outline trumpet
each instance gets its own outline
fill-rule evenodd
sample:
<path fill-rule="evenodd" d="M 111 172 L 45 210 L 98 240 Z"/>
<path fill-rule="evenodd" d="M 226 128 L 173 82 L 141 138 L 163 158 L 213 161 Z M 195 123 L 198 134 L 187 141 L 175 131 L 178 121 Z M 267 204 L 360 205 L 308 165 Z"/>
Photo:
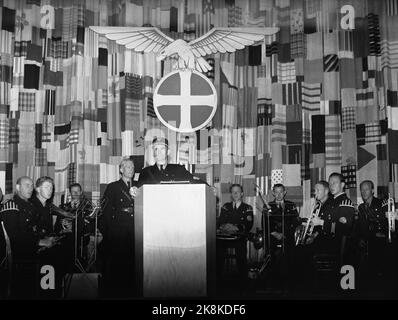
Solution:
<path fill-rule="evenodd" d="M 304 226 L 302 225 L 298 226 L 295 232 L 295 245 L 303 245 L 305 244 L 305 240 L 309 237 L 311 237 L 314 229 L 314 224 L 313 222 L 314 218 L 318 217 L 320 212 L 321 205 L 322 204 L 318 201 L 316 205 L 317 207 L 315 211 L 311 215 L 308 219 Z"/>
<path fill-rule="evenodd" d="M 391 197 L 389 193 L 388 202 L 388 208 L 387 212 L 388 220 L 388 242 L 391 243 L 392 241 L 392 232 L 396 231 L 395 230 L 395 205 L 394 198 Z"/>

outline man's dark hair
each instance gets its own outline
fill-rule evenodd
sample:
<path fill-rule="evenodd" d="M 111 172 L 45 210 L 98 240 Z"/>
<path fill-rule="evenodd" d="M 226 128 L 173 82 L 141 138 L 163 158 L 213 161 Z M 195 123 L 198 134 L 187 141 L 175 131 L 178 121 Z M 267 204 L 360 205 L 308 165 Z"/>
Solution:
<path fill-rule="evenodd" d="M 345 181 L 344 177 L 341 173 L 335 172 L 334 172 L 330 174 L 329 179 L 330 181 L 330 178 L 334 177 L 338 177 L 341 183 L 345 183 Z"/>
<path fill-rule="evenodd" d="M 374 190 L 374 183 L 370 180 L 365 180 L 360 183 L 360 188 L 362 188 L 362 185 L 366 184 L 370 185 L 371 189 Z"/>
<path fill-rule="evenodd" d="M 41 177 L 36 180 L 36 185 L 35 183 L 36 188 L 38 188 L 45 182 L 50 182 L 53 186 L 54 188 L 54 180 L 50 177 L 46 176 L 42 176 L 44 177 Z"/>
<path fill-rule="evenodd" d="M 230 194 L 231 193 L 233 188 L 235 187 L 239 187 L 241 190 L 242 193 L 243 191 L 243 186 L 239 184 L 232 184 L 229 189 Z"/>
<path fill-rule="evenodd" d="M 321 180 L 317 182 L 316 185 L 318 184 L 323 186 L 325 189 L 329 189 L 329 184 L 328 182 L 324 180 Z"/>
<path fill-rule="evenodd" d="M 82 186 L 78 183 L 72 183 L 69 187 L 70 192 L 72 188 L 75 187 L 79 187 L 80 191 L 82 191 Z"/>
<path fill-rule="evenodd" d="M 272 189 L 274 192 L 276 188 L 283 188 L 283 191 L 286 191 L 286 189 L 284 185 L 280 183 L 278 183 L 274 185 Z"/>

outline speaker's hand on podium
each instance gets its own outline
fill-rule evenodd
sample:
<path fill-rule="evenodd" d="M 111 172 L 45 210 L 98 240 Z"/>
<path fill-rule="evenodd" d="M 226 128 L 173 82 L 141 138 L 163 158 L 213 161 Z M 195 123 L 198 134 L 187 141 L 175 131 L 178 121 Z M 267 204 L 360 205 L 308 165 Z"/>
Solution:
<path fill-rule="evenodd" d="M 137 196 L 138 196 L 139 191 L 137 187 L 136 186 L 132 186 L 134 187 L 131 187 L 129 191 L 130 195 L 134 198 Z"/>

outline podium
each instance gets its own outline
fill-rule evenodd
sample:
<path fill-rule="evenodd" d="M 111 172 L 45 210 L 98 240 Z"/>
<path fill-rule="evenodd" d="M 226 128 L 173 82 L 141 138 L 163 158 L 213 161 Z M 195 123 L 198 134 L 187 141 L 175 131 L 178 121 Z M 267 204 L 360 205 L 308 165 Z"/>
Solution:
<path fill-rule="evenodd" d="M 136 277 L 139 294 L 144 297 L 207 297 L 214 295 L 215 281 L 216 207 L 216 202 L 214 194 L 210 187 L 204 184 L 156 184 L 156 185 L 143 185 L 135 202 L 135 247 Z"/>

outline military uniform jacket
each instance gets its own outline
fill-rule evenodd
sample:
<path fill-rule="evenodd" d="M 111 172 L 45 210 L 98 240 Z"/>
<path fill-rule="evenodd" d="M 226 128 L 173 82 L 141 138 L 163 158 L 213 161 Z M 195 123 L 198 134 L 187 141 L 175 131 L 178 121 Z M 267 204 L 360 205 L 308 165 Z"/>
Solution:
<path fill-rule="evenodd" d="M 222 206 L 220 215 L 217 222 L 217 228 L 223 224 L 229 223 L 235 225 L 239 229 L 239 233 L 243 236 L 247 236 L 253 225 L 253 207 L 241 201 L 239 208 L 233 208 L 233 202 L 228 202 Z"/>
<path fill-rule="evenodd" d="M 139 176 L 138 187 L 140 187 L 144 184 L 157 184 L 163 181 L 188 181 L 191 183 L 206 183 L 199 179 L 194 177 L 190 172 L 186 170 L 184 166 L 176 164 L 167 164 L 166 168 L 161 172 L 158 167 L 155 163 L 154 165 L 143 168 Z"/>
<path fill-rule="evenodd" d="M 105 237 L 108 231 L 109 233 L 109 229 L 112 225 L 116 224 L 128 227 L 133 227 L 134 217 L 134 198 L 130 195 L 128 186 L 126 184 L 121 178 L 120 180 L 110 183 L 107 187 L 104 193 L 103 198 L 104 202 L 103 213 L 101 217 L 99 226 Z M 131 187 L 137 186 L 137 182 L 133 181 L 131 183 Z"/>
<path fill-rule="evenodd" d="M 318 232 L 320 236 L 329 237 L 333 236 L 334 230 L 334 222 L 332 218 L 332 210 L 333 206 L 331 197 L 330 199 L 329 197 L 325 202 L 321 204 L 321 205 L 319 213 L 319 218 L 323 220 L 324 222 L 323 226 L 317 226 L 314 228 L 314 232 Z M 318 209 L 315 207 L 314 212 Z"/>
<path fill-rule="evenodd" d="M 387 205 L 387 201 L 383 201 L 373 196 L 370 206 L 365 203 L 360 204 L 358 208 L 358 212 L 357 231 L 360 238 L 364 239 L 368 239 L 376 236 L 376 232 L 387 236 L 388 228 L 388 220 L 385 215 L 388 209 Z"/>
<path fill-rule="evenodd" d="M 1 206 L 0 213 L 0 219 L 3 223 L 8 236 L 10 240 L 12 256 L 14 260 L 17 259 L 30 259 L 35 258 L 40 238 L 37 231 L 34 208 L 30 202 L 22 200 L 19 196 L 15 195 L 13 198 L 7 201 Z M 0 230 L 1 234 L 4 231 Z"/>
<path fill-rule="evenodd" d="M 355 211 L 354 206 L 352 202 L 344 192 L 335 198 L 332 198 L 331 203 L 331 208 L 332 222 L 335 223 L 335 235 L 338 239 L 343 236 L 351 236 L 353 231 L 353 226 Z M 339 222 L 340 217 L 345 217 L 347 221 L 345 224 Z"/>
<path fill-rule="evenodd" d="M 33 196 L 30 200 L 34 208 L 36 217 L 37 230 L 39 234 L 42 238 L 53 235 L 54 233 L 54 229 L 52 217 L 51 204 L 47 203 L 43 206 L 40 200 L 35 196 Z"/>
<path fill-rule="evenodd" d="M 294 234 L 296 227 L 300 224 L 299 215 L 295 203 L 287 200 L 284 200 L 285 207 L 283 211 L 282 207 L 279 207 L 276 201 L 272 201 L 268 204 L 271 208 L 269 214 L 269 233 L 275 232 L 282 233 L 283 230 L 286 238 L 285 244 L 294 244 Z M 278 242 L 272 235 L 271 237 L 271 242 Z M 265 215 L 265 222 L 267 224 L 267 219 Z M 282 227 L 284 221 L 284 229 Z M 284 216 L 282 218 L 282 212 Z"/>

